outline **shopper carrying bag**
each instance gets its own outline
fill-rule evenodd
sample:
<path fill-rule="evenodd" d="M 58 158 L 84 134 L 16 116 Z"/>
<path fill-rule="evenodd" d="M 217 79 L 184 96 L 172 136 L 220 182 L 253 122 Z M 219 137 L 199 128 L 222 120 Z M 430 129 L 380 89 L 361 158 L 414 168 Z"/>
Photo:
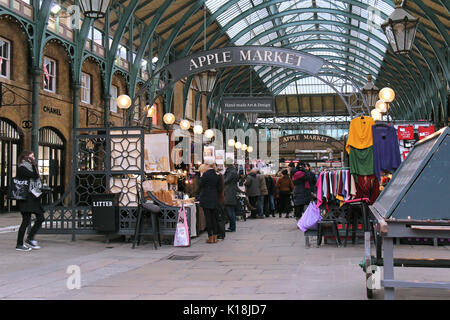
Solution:
<path fill-rule="evenodd" d="M 299 220 L 297 226 L 304 232 L 305 232 L 310 229 L 314 230 L 315 229 L 316 229 L 318 224 L 322 219 L 319 208 L 317 208 L 315 201 L 311 201 L 308 207 L 305 212 Z"/>
<path fill-rule="evenodd" d="M 44 211 L 41 204 L 41 194 L 42 196 L 40 176 L 36 160 L 32 151 L 23 151 L 19 157 L 16 181 L 21 181 L 28 180 L 28 193 L 25 199 L 17 200 L 19 210 L 22 215 L 22 222 L 19 228 L 17 240 L 16 250 L 21 251 L 28 251 L 32 249 L 40 249 L 38 242 L 33 239 L 44 221 Z M 30 225 L 32 213 L 37 217 L 32 227 L 24 244 L 24 238 L 27 227 Z"/>

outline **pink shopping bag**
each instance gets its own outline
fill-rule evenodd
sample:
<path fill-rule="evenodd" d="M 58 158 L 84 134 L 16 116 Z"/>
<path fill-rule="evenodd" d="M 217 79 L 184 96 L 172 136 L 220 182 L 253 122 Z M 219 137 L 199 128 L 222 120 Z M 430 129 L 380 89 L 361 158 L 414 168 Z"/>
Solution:
<path fill-rule="evenodd" d="M 177 225 L 175 234 L 174 239 L 174 246 L 179 247 L 183 247 L 190 246 L 189 232 L 187 222 L 185 210 L 184 205 L 179 211 Z"/>

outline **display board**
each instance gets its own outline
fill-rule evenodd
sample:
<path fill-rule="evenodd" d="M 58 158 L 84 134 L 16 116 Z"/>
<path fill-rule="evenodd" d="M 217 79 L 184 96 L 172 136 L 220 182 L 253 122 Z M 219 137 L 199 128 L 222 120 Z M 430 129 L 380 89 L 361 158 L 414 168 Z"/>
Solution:
<path fill-rule="evenodd" d="M 406 159 L 397 170 L 392 179 L 373 205 L 377 212 L 386 218 L 407 219 L 415 219 L 419 220 L 426 219 L 450 219 L 448 206 L 445 202 L 450 188 L 449 182 L 450 168 L 449 166 L 450 128 L 445 128 L 415 145 Z"/>
<path fill-rule="evenodd" d="M 145 150 L 144 154 L 145 160 L 145 173 L 160 172 L 170 172 L 169 151 L 169 138 L 167 134 L 164 133 L 160 134 L 145 134 Z"/>

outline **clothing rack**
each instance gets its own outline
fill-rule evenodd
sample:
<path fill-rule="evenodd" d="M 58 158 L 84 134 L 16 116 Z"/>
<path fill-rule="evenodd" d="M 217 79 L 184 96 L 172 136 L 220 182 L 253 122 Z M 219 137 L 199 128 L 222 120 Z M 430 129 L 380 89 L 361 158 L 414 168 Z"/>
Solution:
<path fill-rule="evenodd" d="M 346 170 L 350 170 L 350 167 L 338 167 L 334 168 L 325 168 L 324 172 L 325 171 L 333 171 Z"/>

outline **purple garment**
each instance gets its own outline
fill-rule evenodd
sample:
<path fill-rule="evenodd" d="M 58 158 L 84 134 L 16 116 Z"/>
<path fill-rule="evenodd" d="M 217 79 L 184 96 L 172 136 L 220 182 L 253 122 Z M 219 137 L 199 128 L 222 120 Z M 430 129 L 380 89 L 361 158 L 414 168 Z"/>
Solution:
<path fill-rule="evenodd" d="M 401 162 L 399 146 L 397 134 L 396 130 L 393 126 L 378 124 L 372 126 L 373 143 L 374 163 L 374 171 L 378 181 L 380 180 L 381 172 L 386 170 L 387 171 L 396 169 L 400 166 Z"/>

